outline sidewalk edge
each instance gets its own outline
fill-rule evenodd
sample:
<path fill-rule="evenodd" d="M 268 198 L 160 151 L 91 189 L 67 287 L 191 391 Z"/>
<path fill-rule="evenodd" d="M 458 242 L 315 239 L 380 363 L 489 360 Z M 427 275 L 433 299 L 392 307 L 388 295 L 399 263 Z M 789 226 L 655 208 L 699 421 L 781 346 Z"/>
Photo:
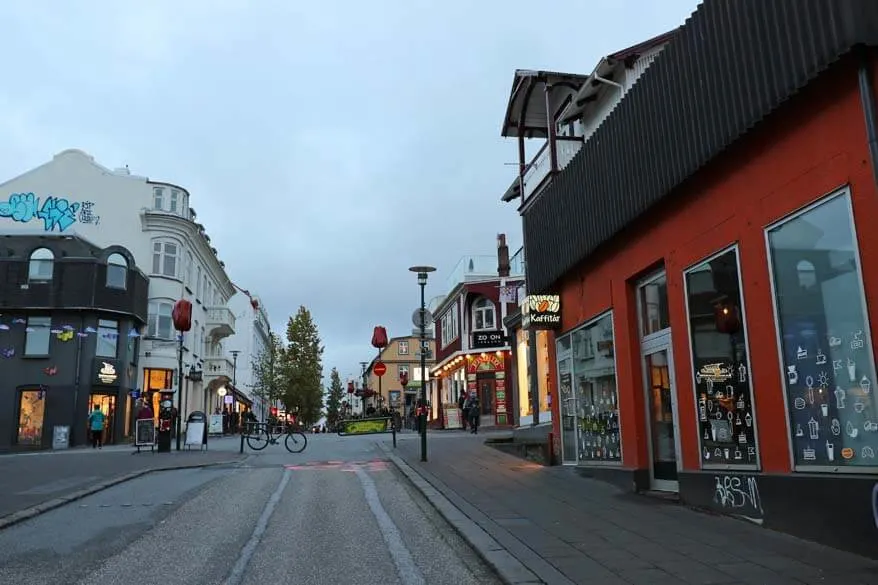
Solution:
<path fill-rule="evenodd" d="M 377 442 L 378 446 L 392 462 L 424 496 L 427 500 L 494 571 L 506 585 L 544 584 L 545 582 L 523 564 L 502 545 L 455 505 L 416 470 L 393 452 L 385 443 Z"/>
<path fill-rule="evenodd" d="M 210 467 L 240 463 L 238 459 L 208 463 L 192 463 L 181 465 L 174 465 L 152 468 L 129 473 L 121 476 L 117 476 L 64 496 L 43 502 L 7 515 L 0 518 L 0 531 L 72 502 L 79 500 L 109 488 L 154 472 Z"/>

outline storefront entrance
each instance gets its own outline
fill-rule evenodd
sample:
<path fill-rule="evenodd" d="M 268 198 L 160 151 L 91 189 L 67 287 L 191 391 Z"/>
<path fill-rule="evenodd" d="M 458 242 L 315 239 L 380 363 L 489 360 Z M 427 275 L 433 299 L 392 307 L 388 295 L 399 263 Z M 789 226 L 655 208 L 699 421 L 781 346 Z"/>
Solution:
<path fill-rule="evenodd" d="M 638 288 L 639 322 L 641 337 L 641 350 L 643 367 L 650 474 L 650 489 L 662 491 L 679 491 L 678 475 L 679 463 L 678 411 L 676 401 L 671 342 L 671 331 L 668 318 L 667 291 L 665 272 L 661 272 L 642 282 Z"/>
<path fill-rule="evenodd" d="M 95 406 L 99 406 L 105 417 L 105 422 L 102 440 L 104 445 L 113 444 L 115 441 L 115 423 L 116 401 L 116 396 L 103 394 L 90 394 L 88 412 L 93 411 Z"/>

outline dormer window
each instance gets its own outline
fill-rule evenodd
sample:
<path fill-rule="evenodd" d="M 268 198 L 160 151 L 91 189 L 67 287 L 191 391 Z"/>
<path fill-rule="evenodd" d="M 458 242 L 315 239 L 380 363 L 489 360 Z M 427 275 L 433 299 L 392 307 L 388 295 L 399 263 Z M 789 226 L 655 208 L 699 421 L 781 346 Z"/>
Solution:
<path fill-rule="evenodd" d="M 128 263 L 126 258 L 122 254 L 114 253 L 108 257 L 107 262 L 106 284 L 107 288 L 126 289 L 127 283 L 127 279 Z"/>
<path fill-rule="evenodd" d="M 496 319 L 494 303 L 489 299 L 485 297 L 480 297 L 473 305 L 473 329 L 474 331 L 495 329 Z"/>
<path fill-rule="evenodd" d="M 48 248 L 38 248 L 31 253 L 29 260 L 29 265 L 28 278 L 29 282 L 51 281 L 53 277 L 54 255 Z"/>
<path fill-rule="evenodd" d="M 170 202 L 169 211 L 173 213 L 178 213 L 179 198 L 179 194 L 180 195 L 179 191 L 175 189 L 171 189 L 170 194 Z"/>
<path fill-rule="evenodd" d="M 162 210 L 164 206 L 163 201 L 164 190 L 160 187 L 156 187 L 153 189 L 154 199 L 154 209 L 158 210 Z"/>

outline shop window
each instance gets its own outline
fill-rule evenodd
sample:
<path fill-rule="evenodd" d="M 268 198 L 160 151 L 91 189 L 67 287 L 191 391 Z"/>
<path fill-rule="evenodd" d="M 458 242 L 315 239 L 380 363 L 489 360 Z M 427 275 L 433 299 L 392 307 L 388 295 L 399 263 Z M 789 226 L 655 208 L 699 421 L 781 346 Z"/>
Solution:
<path fill-rule="evenodd" d="M 116 358 L 118 349 L 118 321 L 99 319 L 96 344 L 96 356 L 101 357 Z"/>
<path fill-rule="evenodd" d="M 398 344 L 398 355 L 408 355 L 409 353 L 409 345 L 408 341 L 399 341 Z"/>
<path fill-rule="evenodd" d="M 173 339 L 173 331 L 172 314 L 173 306 L 171 302 L 157 301 L 150 301 L 148 312 L 148 336 L 163 339 Z"/>
<path fill-rule="evenodd" d="M 613 323 L 611 314 L 606 314 L 590 324 L 573 332 L 572 336 L 573 356 L 572 366 L 575 413 L 578 430 L 578 461 L 621 461 L 621 453 L 617 386 L 615 369 Z"/>
<path fill-rule="evenodd" d="M 176 243 L 164 241 L 153 242 L 153 257 L 152 274 L 161 275 L 171 277 L 176 277 L 177 273 L 177 269 L 179 248 Z"/>
<path fill-rule="evenodd" d="M 485 297 L 480 297 L 473 305 L 472 313 L 473 313 L 473 331 L 487 330 L 491 330 L 495 328 L 495 307 L 493 302 L 489 299 Z"/>
<path fill-rule="evenodd" d="M 750 382 L 748 353 L 742 304 L 737 248 L 724 251 L 684 272 L 690 328 L 690 344 L 693 365 L 702 465 L 731 465 L 758 466 L 758 458 L 752 388 Z"/>
<path fill-rule="evenodd" d="M 46 399 L 46 392 L 43 388 L 21 389 L 19 395 L 19 418 L 16 439 L 17 445 L 38 447 L 42 445 L 43 428 L 45 419 Z"/>
<path fill-rule="evenodd" d="M 28 278 L 29 282 L 51 281 L 53 277 L 54 259 L 54 254 L 47 248 L 38 248 L 32 252 L 29 259 Z"/>
<path fill-rule="evenodd" d="M 875 370 L 853 222 L 849 190 L 845 190 L 767 229 L 767 235 L 784 382 L 790 418 L 790 428 L 795 464 L 812 469 L 819 467 L 832 470 L 854 467 L 873 467 L 878 465 L 878 414 L 872 392 Z"/>
<path fill-rule="evenodd" d="M 124 256 L 118 253 L 112 253 L 107 260 L 106 287 L 125 290 L 127 283 L 128 263 Z"/>
<path fill-rule="evenodd" d="M 639 301 L 641 336 L 646 336 L 661 331 L 670 327 L 668 306 L 666 273 L 648 281 L 639 287 Z"/>
<path fill-rule="evenodd" d="M 29 317 L 27 321 L 25 339 L 25 355 L 30 356 L 45 356 L 49 355 L 50 341 L 51 317 L 44 317 Z"/>

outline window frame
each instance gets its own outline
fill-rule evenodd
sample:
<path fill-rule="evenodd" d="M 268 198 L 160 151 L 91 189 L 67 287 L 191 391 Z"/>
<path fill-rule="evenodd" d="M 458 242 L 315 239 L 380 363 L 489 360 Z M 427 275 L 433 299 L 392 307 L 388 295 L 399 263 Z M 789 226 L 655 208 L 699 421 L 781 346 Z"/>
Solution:
<path fill-rule="evenodd" d="M 163 298 L 149 299 L 148 307 L 147 337 L 162 340 L 175 340 L 175 332 L 173 324 L 172 315 L 174 301 Z M 162 337 L 159 324 L 161 316 L 160 309 L 162 305 L 167 305 L 169 308 L 167 315 L 170 324 L 169 337 Z M 154 305 L 158 309 L 154 312 L 151 310 Z M 155 327 L 153 330 L 153 324 Z"/>
<path fill-rule="evenodd" d="M 95 356 L 114 359 L 118 358 L 119 346 L 119 332 L 120 324 L 118 320 L 104 319 L 99 319 L 95 341 Z M 112 339 L 113 349 L 112 354 L 101 353 L 101 343 L 109 343 Z M 116 333 L 115 337 L 103 337 L 109 333 Z"/>
<path fill-rule="evenodd" d="M 54 278 L 54 268 L 55 254 L 49 247 L 41 246 L 31 251 L 28 257 L 28 283 L 46 283 L 51 282 Z M 49 265 L 51 269 L 48 275 L 39 274 L 39 267 Z M 44 251 L 47 253 L 49 257 L 34 257 Z"/>
<path fill-rule="evenodd" d="M 397 364 L 397 382 L 404 371 L 408 376 L 409 382 L 412 382 L 411 371 L 409 364 Z"/>
<path fill-rule="evenodd" d="M 105 285 L 107 288 L 111 288 L 119 290 L 126 290 L 129 266 L 127 257 L 118 252 L 113 252 L 107 257 L 106 264 L 106 272 Z M 114 274 L 114 269 L 121 269 L 121 272 L 115 272 L 115 274 L 122 276 L 121 280 L 121 284 L 113 282 L 111 282 L 111 274 Z M 114 263 L 113 259 L 117 257 L 122 260 L 122 264 Z"/>
<path fill-rule="evenodd" d="M 33 315 L 27 317 L 26 328 L 32 328 L 36 330 L 38 327 L 45 329 L 45 352 L 35 352 L 31 353 L 28 349 L 29 341 L 34 332 L 25 332 L 24 341 L 23 356 L 29 358 L 40 358 L 49 357 L 51 352 L 51 339 L 52 317 L 47 315 Z M 41 324 L 31 322 L 39 320 Z"/>
<path fill-rule="evenodd" d="M 473 332 L 482 331 L 492 331 L 497 330 L 497 312 L 495 303 L 486 296 L 480 295 L 473 303 L 471 309 L 471 323 Z M 492 323 L 490 327 L 485 326 L 487 314 L 490 314 Z M 477 317 L 480 313 L 482 316 L 482 327 L 477 326 L 478 319 Z"/>
<path fill-rule="evenodd" d="M 178 213 L 179 202 L 180 198 L 180 194 L 179 190 L 171 188 L 169 198 L 169 211 L 172 213 Z"/>
<path fill-rule="evenodd" d="M 638 338 L 644 342 L 666 335 L 671 330 L 670 319 L 670 301 L 667 297 L 668 282 L 667 271 L 665 267 L 661 267 L 653 272 L 649 273 L 648 276 L 637 282 L 636 294 L 637 312 Z M 645 333 L 646 327 L 646 323 L 644 323 L 645 311 L 647 305 L 642 297 L 642 293 L 647 287 L 661 278 L 665 279 L 667 310 L 668 326 L 650 333 Z"/>
<path fill-rule="evenodd" d="M 183 247 L 179 241 L 167 238 L 157 238 L 152 240 L 152 256 L 151 275 L 167 278 L 180 279 L 180 266 Z M 170 258 L 174 258 L 174 267 L 173 274 L 167 274 L 166 268 Z M 171 245 L 175 248 L 175 254 L 168 254 L 167 246 Z M 156 261 L 158 257 L 158 264 Z"/>
<path fill-rule="evenodd" d="M 153 188 L 153 210 L 164 210 L 164 188 L 155 186 Z"/>
<path fill-rule="evenodd" d="M 863 275 L 863 268 L 855 214 L 853 207 L 853 196 L 850 184 L 844 184 L 819 196 L 806 205 L 802 206 L 770 223 L 763 228 L 763 233 L 771 296 L 777 356 L 784 405 L 786 436 L 790 469 L 797 473 L 816 473 L 828 477 L 839 474 L 868 475 L 878 473 L 878 463 L 871 466 L 852 466 L 798 465 L 796 461 L 791 414 L 788 391 L 781 329 L 779 325 L 779 311 L 773 259 L 771 247 L 770 232 L 840 197 L 845 197 L 851 234 L 854 244 L 853 254 L 857 264 L 857 273 L 860 283 L 859 292 L 864 321 L 863 326 L 864 338 L 873 353 L 869 360 L 875 370 L 874 353 L 875 349 L 871 333 L 871 325 Z"/>
<path fill-rule="evenodd" d="M 397 350 L 398 355 L 409 355 L 409 344 L 408 340 L 399 340 Z"/>
<path fill-rule="evenodd" d="M 740 243 L 736 241 L 685 267 L 682 271 L 686 321 L 686 333 L 689 346 L 688 355 L 690 359 L 689 378 L 692 385 L 692 412 L 697 430 L 698 440 L 700 469 L 713 471 L 720 470 L 762 471 L 761 442 L 759 434 L 759 421 L 756 393 L 753 381 L 752 366 L 752 356 L 749 339 L 749 332 L 741 262 Z M 753 436 L 756 450 L 754 463 L 729 464 L 725 463 L 716 464 L 704 462 L 702 455 L 704 446 L 699 418 L 698 391 L 695 375 L 695 346 L 692 334 L 692 325 L 690 316 L 688 275 L 698 268 L 709 262 L 726 254 L 733 250 L 735 254 L 740 304 L 741 320 L 746 358 L 746 371 L 749 387 L 750 413 L 753 419 Z M 683 413 L 679 411 L 678 418 Z"/>

